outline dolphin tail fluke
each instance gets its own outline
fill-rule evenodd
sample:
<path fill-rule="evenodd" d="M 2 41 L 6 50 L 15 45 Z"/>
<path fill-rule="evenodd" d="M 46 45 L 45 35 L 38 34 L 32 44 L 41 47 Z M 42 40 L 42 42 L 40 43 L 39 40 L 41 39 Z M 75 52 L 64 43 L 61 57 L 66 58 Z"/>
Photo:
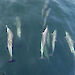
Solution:
<path fill-rule="evenodd" d="M 13 59 L 8 61 L 10 63 L 12 63 L 16 61 Z"/>
<path fill-rule="evenodd" d="M 40 59 L 45 59 L 45 57 L 41 56 Z"/>
<path fill-rule="evenodd" d="M 10 58 L 8 62 L 11 63 L 15 62 L 16 61 L 12 58 Z"/>
<path fill-rule="evenodd" d="M 45 57 L 41 56 L 40 59 L 43 59 Z"/>

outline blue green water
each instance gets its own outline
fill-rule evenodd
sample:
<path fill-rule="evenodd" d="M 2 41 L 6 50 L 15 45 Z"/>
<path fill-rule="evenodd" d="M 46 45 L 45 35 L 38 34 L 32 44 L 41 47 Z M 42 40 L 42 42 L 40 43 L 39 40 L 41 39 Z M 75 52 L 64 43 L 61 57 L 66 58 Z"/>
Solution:
<path fill-rule="evenodd" d="M 75 24 L 74 26 L 75 18 L 75 1 L 73 0 L 50 0 L 48 6 L 48 8 L 51 8 L 51 11 L 48 17 L 47 22 L 48 28 L 49 26 L 50 33 L 54 31 L 56 28 L 57 32 L 57 40 L 54 53 L 52 57 L 49 58 L 49 62 L 47 59 L 41 60 L 40 57 L 40 50 L 41 34 L 43 27 L 43 20 L 41 12 L 44 4 L 45 0 L 0 0 L 0 75 L 4 72 L 7 74 L 5 75 L 75 75 L 75 58 L 72 53 L 71 53 L 67 43 L 64 37 L 65 37 L 65 31 L 68 31 L 74 41 L 75 39 Z M 9 53 L 7 49 L 7 36 L 6 29 L 5 25 L 7 24 L 12 31 L 14 35 L 13 46 L 13 58 L 14 58 L 16 62 L 12 63 L 7 63 L 7 62 L 9 59 L 10 58 Z M 20 39 L 17 36 L 16 31 L 15 20 L 16 16 L 19 16 L 21 21 L 21 23 L 22 35 Z"/>

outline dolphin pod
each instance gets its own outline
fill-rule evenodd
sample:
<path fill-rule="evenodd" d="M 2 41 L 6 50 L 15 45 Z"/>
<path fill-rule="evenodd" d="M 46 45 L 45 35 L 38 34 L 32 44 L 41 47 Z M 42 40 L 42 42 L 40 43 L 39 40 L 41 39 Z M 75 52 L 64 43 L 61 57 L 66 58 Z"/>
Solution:
<path fill-rule="evenodd" d="M 55 44 L 57 35 L 57 31 L 55 29 L 54 32 L 52 34 L 52 40 L 50 40 L 50 34 L 48 28 L 48 26 L 47 26 L 42 35 L 41 46 L 41 58 L 45 57 L 44 56 L 48 59 L 49 59 L 49 55 L 47 48 L 48 47 L 50 46 L 50 41 L 53 41 L 51 42 L 52 46 L 51 44 L 52 48 L 52 54 L 50 56 L 54 56 L 53 55 L 55 48 Z M 75 55 L 74 44 L 74 42 L 68 32 L 65 32 L 66 36 L 65 34 L 65 38 L 67 42 L 71 52 L 72 53 Z"/>
<path fill-rule="evenodd" d="M 49 59 L 49 57 L 48 50 L 47 50 L 50 46 L 50 34 L 48 29 L 48 25 L 42 34 L 41 47 L 41 58 L 45 57 L 44 56 Z M 56 35 L 56 30 L 54 30 L 54 32 L 52 34 L 52 53 L 51 54 L 53 55 L 55 47 Z"/>
<path fill-rule="evenodd" d="M 42 33 L 41 44 L 41 50 L 40 48 L 41 55 L 41 59 L 45 58 L 43 57 L 45 56 L 48 60 L 49 58 L 49 48 L 47 47 L 53 46 L 51 47 L 52 49 L 52 55 L 51 55 L 52 57 L 55 49 L 56 40 L 57 36 L 57 32 L 56 29 L 54 30 L 51 36 L 50 36 L 50 32 L 49 31 L 48 24 L 45 29 Z M 13 33 L 10 28 L 6 25 L 7 35 L 7 45 L 10 57 L 10 61 L 14 60 L 13 59 L 12 49 L 13 45 Z M 71 53 L 73 53 L 75 56 L 74 46 L 74 42 L 68 32 L 66 30 L 65 34 L 65 38 L 70 49 Z M 20 39 L 21 35 L 21 25 L 20 18 L 18 17 L 16 17 L 16 20 L 17 24 L 16 22 L 17 26 L 16 24 L 17 30 L 17 35 Z M 48 16 L 50 10 L 49 8 L 49 11 L 48 11 L 46 16 Z M 52 35 L 52 39 L 52 40 L 50 40 L 51 38 L 50 38 Z M 50 41 L 51 42 L 52 45 L 50 45 Z"/>
<path fill-rule="evenodd" d="M 43 38 L 41 44 L 42 44 L 41 49 L 41 57 L 45 57 L 44 56 L 48 59 L 49 59 L 49 55 L 47 48 L 47 44 L 49 48 L 50 44 L 50 34 L 48 30 L 48 26 L 47 26 L 43 33 L 44 33 L 42 37 Z M 74 54 L 75 57 L 74 43 L 74 42 L 68 32 L 65 32 L 65 38 L 67 42 L 69 47 L 72 54 Z M 54 32 L 52 34 L 52 54 L 50 56 L 53 56 L 54 51 L 55 47 L 55 44 L 57 35 L 57 31 L 55 29 Z"/>

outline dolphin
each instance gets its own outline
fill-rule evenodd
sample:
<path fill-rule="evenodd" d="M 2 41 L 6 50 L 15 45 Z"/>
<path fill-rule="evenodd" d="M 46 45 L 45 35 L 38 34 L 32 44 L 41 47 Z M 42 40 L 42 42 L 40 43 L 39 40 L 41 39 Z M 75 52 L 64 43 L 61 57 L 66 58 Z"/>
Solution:
<path fill-rule="evenodd" d="M 44 19 L 44 23 L 43 26 L 45 26 L 47 21 L 47 17 L 48 17 L 51 10 L 51 8 L 49 8 L 46 12 Z"/>
<path fill-rule="evenodd" d="M 19 17 L 17 15 L 16 20 L 16 22 L 17 34 L 18 37 L 21 38 L 21 22 Z"/>
<path fill-rule="evenodd" d="M 49 0 L 45 0 L 44 6 L 43 6 L 42 11 L 42 15 L 43 17 L 44 13 L 48 6 L 49 2 Z"/>
<path fill-rule="evenodd" d="M 52 34 L 52 55 L 54 53 L 55 45 L 57 32 L 55 29 L 54 32 Z"/>
<path fill-rule="evenodd" d="M 71 54 L 72 52 L 75 56 L 74 46 L 74 42 L 68 32 L 65 32 L 66 36 L 65 37 L 69 46 L 69 47 L 71 51 Z"/>
<path fill-rule="evenodd" d="M 7 35 L 7 43 L 10 56 L 10 60 L 8 61 L 12 62 L 13 61 L 12 57 L 13 58 L 12 54 L 12 50 L 13 38 L 13 34 L 11 30 L 9 29 L 7 25 L 6 24 L 7 33 L 8 37 Z"/>
<path fill-rule="evenodd" d="M 42 34 L 41 45 L 41 58 L 43 58 L 44 50 L 45 45 L 47 40 L 48 30 L 48 25 Z"/>
<path fill-rule="evenodd" d="M 49 8 L 46 12 L 46 16 L 48 17 L 51 10 L 51 8 Z"/>

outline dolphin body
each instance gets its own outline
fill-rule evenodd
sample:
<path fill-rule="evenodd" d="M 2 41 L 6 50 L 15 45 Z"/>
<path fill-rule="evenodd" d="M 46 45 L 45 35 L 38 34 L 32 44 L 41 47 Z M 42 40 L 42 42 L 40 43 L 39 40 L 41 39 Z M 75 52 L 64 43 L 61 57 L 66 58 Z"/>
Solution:
<path fill-rule="evenodd" d="M 44 54 L 45 56 L 49 61 L 49 57 L 46 45 L 45 44 L 44 50 Z"/>
<path fill-rule="evenodd" d="M 21 22 L 19 17 L 17 15 L 16 20 L 16 22 L 17 34 L 18 37 L 21 38 Z"/>
<path fill-rule="evenodd" d="M 56 39 L 56 31 L 55 29 L 53 33 L 52 34 L 52 38 L 53 36 L 52 41 L 52 55 L 54 52 Z"/>
<path fill-rule="evenodd" d="M 44 19 L 44 23 L 43 26 L 45 26 L 47 21 L 47 19 L 51 10 L 51 8 L 49 8 L 46 12 Z"/>
<path fill-rule="evenodd" d="M 44 13 L 48 6 L 49 2 L 49 0 L 45 0 L 44 7 L 43 5 L 42 12 L 42 16 L 44 16 Z"/>
<path fill-rule="evenodd" d="M 50 33 L 48 31 L 47 42 L 48 48 L 50 45 Z"/>
<path fill-rule="evenodd" d="M 48 30 L 48 25 L 42 34 L 41 45 L 41 58 L 43 58 L 44 50 L 45 45 L 47 40 Z"/>
<path fill-rule="evenodd" d="M 69 47 L 71 51 L 71 54 L 72 52 L 75 56 L 74 46 L 74 42 L 71 38 L 71 37 L 68 32 L 65 32 L 66 36 L 65 37 L 69 46 Z"/>
<path fill-rule="evenodd" d="M 6 24 L 8 38 L 7 39 L 7 43 L 10 56 L 10 60 L 8 61 L 12 62 L 13 61 L 12 58 L 13 57 L 12 54 L 12 50 L 13 38 L 13 34 L 11 30 L 9 29 L 7 25 Z"/>

